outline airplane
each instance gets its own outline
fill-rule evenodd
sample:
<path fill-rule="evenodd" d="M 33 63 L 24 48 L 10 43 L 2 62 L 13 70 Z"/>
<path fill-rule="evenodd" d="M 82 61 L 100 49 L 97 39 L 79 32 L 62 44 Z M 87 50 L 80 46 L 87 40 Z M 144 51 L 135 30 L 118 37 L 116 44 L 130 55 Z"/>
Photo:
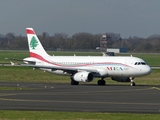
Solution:
<path fill-rule="evenodd" d="M 79 85 L 79 82 L 91 82 L 95 77 L 102 78 L 96 83 L 99 85 L 105 85 L 106 83 L 107 82 L 103 79 L 110 76 L 112 80 L 114 80 L 120 82 L 131 82 L 130 86 L 135 86 L 134 78 L 136 77 L 143 76 L 150 74 L 152 71 L 151 67 L 143 60 L 140 58 L 135 57 L 131 56 L 106 56 L 108 57 L 100 56 L 75 56 L 77 55 L 71 56 L 52 56 L 48 55 L 46 51 L 44 49 L 41 43 L 33 29 L 34 28 L 26 28 L 28 43 L 30 55 L 31 56 L 27 58 L 23 58 L 24 66 L 29 66 L 34 68 L 35 69 L 39 68 L 40 69 L 54 74 L 65 75 L 70 75 L 71 81 L 71 85 Z"/>

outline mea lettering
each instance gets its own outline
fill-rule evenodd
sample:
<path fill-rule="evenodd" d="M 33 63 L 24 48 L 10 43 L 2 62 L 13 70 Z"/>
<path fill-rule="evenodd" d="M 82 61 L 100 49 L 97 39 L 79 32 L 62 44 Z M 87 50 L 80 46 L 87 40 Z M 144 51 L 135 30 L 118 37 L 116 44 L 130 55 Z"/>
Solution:
<path fill-rule="evenodd" d="M 107 67 L 107 70 L 115 71 L 119 71 L 119 70 L 123 71 L 123 68 L 121 67 Z"/>

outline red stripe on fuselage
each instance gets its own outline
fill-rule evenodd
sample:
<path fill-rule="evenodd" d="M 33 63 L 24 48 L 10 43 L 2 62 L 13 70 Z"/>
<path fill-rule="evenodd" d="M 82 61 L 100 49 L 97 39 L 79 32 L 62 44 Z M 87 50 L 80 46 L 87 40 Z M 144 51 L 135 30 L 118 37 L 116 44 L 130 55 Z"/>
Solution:
<path fill-rule="evenodd" d="M 53 63 L 45 59 L 41 56 L 35 53 L 31 52 L 30 53 L 30 57 L 32 57 L 42 61 L 56 66 L 67 67 L 79 67 L 86 66 L 90 66 L 94 64 L 98 64 L 99 63 L 87 64 L 82 64 L 75 66 L 64 66 L 61 64 L 57 64 L 53 62 Z M 103 63 L 108 64 L 119 64 L 125 66 L 131 67 L 134 68 L 134 67 L 124 64 L 120 63 L 106 62 Z"/>
<path fill-rule="evenodd" d="M 32 57 L 42 61 L 56 66 L 67 67 L 79 67 L 86 66 L 90 66 L 90 64 L 82 64 L 79 66 L 64 66 L 61 64 L 59 64 L 53 63 L 45 59 L 41 56 L 35 53 L 31 52 L 30 53 L 30 57 Z"/>
<path fill-rule="evenodd" d="M 30 52 L 30 57 L 36 58 L 40 60 L 45 62 L 50 63 L 50 62 L 46 60 L 41 56 L 32 52 Z"/>
<path fill-rule="evenodd" d="M 27 30 L 27 34 L 35 34 L 33 30 L 27 29 L 26 32 Z"/>

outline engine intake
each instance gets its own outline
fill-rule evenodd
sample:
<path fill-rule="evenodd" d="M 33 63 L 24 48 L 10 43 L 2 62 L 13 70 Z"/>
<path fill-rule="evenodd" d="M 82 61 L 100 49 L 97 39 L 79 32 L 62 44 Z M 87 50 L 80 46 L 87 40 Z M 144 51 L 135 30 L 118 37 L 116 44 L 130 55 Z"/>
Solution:
<path fill-rule="evenodd" d="M 92 81 L 94 77 L 92 73 L 84 71 L 80 72 L 79 72 L 73 75 L 72 77 L 75 81 L 80 82 L 80 81 L 87 82 L 91 82 Z"/>

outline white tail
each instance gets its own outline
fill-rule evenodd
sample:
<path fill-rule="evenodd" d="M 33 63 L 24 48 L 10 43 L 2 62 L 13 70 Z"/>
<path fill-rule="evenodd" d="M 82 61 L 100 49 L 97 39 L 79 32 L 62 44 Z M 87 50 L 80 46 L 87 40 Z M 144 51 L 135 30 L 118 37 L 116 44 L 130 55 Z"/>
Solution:
<path fill-rule="evenodd" d="M 41 44 L 38 38 L 33 29 L 34 28 L 26 28 L 27 33 L 28 43 L 30 54 L 31 57 L 35 57 L 35 58 L 39 56 L 42 56 L 40 57 L 44 56 L 48 56 L 48 55 Z"/>

